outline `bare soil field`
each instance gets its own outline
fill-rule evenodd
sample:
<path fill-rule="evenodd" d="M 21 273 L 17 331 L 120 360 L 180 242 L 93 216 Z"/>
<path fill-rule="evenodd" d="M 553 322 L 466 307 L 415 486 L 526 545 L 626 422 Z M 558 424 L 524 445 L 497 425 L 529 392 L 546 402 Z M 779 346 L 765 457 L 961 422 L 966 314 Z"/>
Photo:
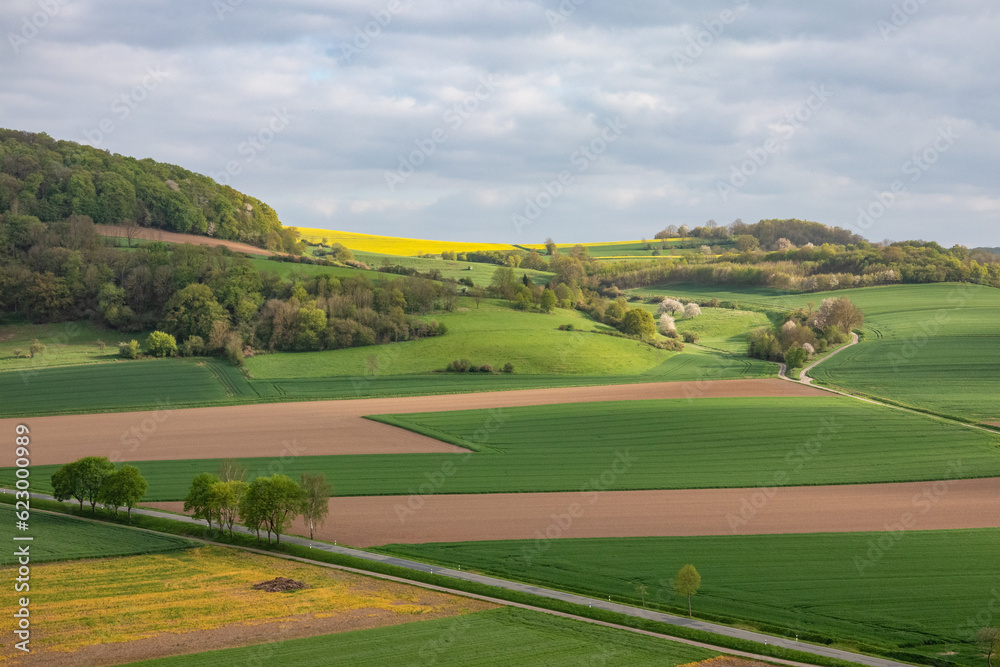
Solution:
<path fill-rule="evenodd" d="M 269 256 L 276 254 L 272 251 L 244 243 L 196 235 L 184 234 L 144 227 L 139 229 L 134 238 L 146 240 L 160 241 L 172 243 L 189 243 L 197 245 L 214 246 L 224 246 L 233 251 L 251 254 Z M 114 225 L 94 225 L 99 235 L 125 238 L 126 234 L 122 228 Z"/>
<path fill-rule="evenodd" d="M 365 415 L 459 410 L 583 402 L 690 398 L 828 396 L 821 390 L 777 379 L 634 384 L 522 390 L 411 397 L 302 402 L 101 414 L 42 417 L 31 418 L 34 465 L 61 464 L 89 455 L 107 456 L 115 461 L 129 461 L 281 456 L 288 452 L 288 443 L 293 443 L 297 454 L 307 456 L 365 454 L 455 452 L 464 450 L 428 437 L 361 418 Z M 0 428 L 10 432 L 24 419 L 0 419 Z"/>
<path fill-rule="evenodd" d="M 516 539 L 761 534 L 877 531 L 905 528 L 919 530 L 1000 527 L 1000 477 L 915 483 L 734 489 L 673 490 L 650 491 L 443 495 L 422 496 L 416 504 L 409 496 L 331 497 L 329 520 L 314 531 L 317 539 L 360 547 L 399 543 L 425 543 Z M 146 503 L 143 505 L 181 513 L 183 502 Z M 308 536 L 308 527 L 299 519 L 288 532 Z"/>

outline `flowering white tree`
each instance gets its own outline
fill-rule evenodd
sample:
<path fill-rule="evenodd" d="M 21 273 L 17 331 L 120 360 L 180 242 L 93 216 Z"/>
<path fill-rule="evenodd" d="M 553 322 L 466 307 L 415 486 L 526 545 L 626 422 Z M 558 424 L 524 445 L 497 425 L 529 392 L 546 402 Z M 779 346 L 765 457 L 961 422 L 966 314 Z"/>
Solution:
<path fill-rule="evenodd" d="M 669 332 L 676 332 L 676 328 L 674 318 L 666 313 L 661 314 L 659 324 L 660 332 L 665 335 Z"/>
<path fill-rule="evenodd" d="M 675 299 L 670 298 L 666 298 L 660 303 L 659 310 L 660 313 L 671 313 L 669 314 L 679 313 L 683 314 L 685 306 Z"/>
<path fill-rule="evenodd" d="M 685 305 L 684 308 L 684 316 L 687 318 L 695 317 L 702 314 L 702 312 L 698 304 L 692 302 Z"/>

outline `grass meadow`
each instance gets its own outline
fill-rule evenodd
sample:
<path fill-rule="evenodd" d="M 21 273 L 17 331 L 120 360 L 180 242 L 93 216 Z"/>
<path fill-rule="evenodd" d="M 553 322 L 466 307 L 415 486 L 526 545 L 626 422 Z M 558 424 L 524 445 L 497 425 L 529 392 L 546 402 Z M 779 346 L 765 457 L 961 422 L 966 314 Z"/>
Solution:
<path fill-rule="evenodd" d="M 692 600 L 696 614 L 824 643 L 835 640 L 839 646 L 877 647 L 880 652 L 900 651 L 912 654 L 895 656 L 909 662 L 917 655 L 965 665 L 985 665 L 985 659 L 970 642 L 997 600 L 996 584 L 1000 576 L 1000 529 L 943 531 L 910 531 L 888 539 L 884 533 L 804 534 L 748 536 L 564 539 L 547 542 L 544 550 L 536 550 L 534 541 L 512 541 L 386 546 L 377 551 L 486 573 L 642 606 L 638 584 L 646 586 L 645 604 L 661 610 L 686 612 L 687 600 L 674 594 L 670 581 L 683 564 L 694 564 L 702 577 L 702 587 Z M 533 553 L 529 565 L 521 554 Z"/>
<path fill-rule="evenodd" d="M 457 664 L 487 667 L 512 665 L 564 667 L 583 665 L 627 664 L 671 667 L 715 657 L 715 652 L 670 641 L 525 610 L 508 607 L 458 616 L 454 618 L 423 621 L 390 627 L 305 638 L 268 645 L 267 655 L 280 654 L 284 667 L 302 667 L 320 664 L 378 667 L 393 664 Z M 260 647 L 246 647 L 133 663 L 134 667 L 234 667 L 251 663 L 262 653 Z"/>

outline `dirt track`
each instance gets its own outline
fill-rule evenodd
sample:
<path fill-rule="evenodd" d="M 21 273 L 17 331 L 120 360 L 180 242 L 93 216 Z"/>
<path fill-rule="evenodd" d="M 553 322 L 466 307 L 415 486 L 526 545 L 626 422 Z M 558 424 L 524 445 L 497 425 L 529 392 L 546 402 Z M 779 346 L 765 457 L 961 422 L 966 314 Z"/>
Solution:
<path fill-rule="evenodd" d="M 172 243 L 191 243 L 196 245 L 215 246 L 224 246 L 234 251 L 252 254 L 270 256 L 276 254 L 271 251 L 244 243 L 203 236 L 177 233 L 151 228 L 142 227 L 134 238 L 146 240 L 162 241 Z M 109 236 L 125 238 L 125 234 L 121 227 L 110 225 L 95 225 L 98 235 Z"/>
<path fill-rule="evenodd" d="M 361 547 L 395 543 L 409 543 L 552 538 L 716 535 L 874 531 L 900 526 L 919 530 L 1000 527 L 1000 478 L 917 483 L 738 489 L 726 489 L 577 493 L 541 493 L 426 496 L 420 508 L 410 512 L 406 496 L 331 498 L 329 519 L 316 533 L 316 538 Z M 148 503 L 153 507 L 180 512 L 183 503 Z M 299 520 L 289 532 L 308 536 L 308 528 Z"/>
<path fill-rule="evenodd" d="M 414 453 L 465 451 L 434 439 L 365 419 L 364 415 L 455 410 L 617 400 L 718 397 L 791 396 L 827 396 L 824 391 L 776 379 L 631 384 L 627 385 L 521 390 L 449 395 L 287 403 L 0 420 L 0 428 L 11 433 L 17 423 L 28 423 L 32 430 L 32 464 L 62 464 L 89 455 L 107 456 L 116 461 L 166 460 L 297 455 L 307 456 L 324 455 Z"/>

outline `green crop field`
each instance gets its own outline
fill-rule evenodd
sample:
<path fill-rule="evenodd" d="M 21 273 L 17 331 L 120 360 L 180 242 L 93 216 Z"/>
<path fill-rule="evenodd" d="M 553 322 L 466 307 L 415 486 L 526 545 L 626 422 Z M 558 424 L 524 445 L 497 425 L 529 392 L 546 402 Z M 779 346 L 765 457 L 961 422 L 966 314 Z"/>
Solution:
<path fill-rule="evenodd" d="M 812 303 L 817 308 L 825 297 L 848 297 L 865 312 L 864 342 L 822 363 L 811 375 L 824 384 L 891 400 L 906 405 L 981 422 L 1000 421 L 1000 348 L 1000 289 L 966 284 L 928 284 L 923 285 L 899 285 L 815 293 L 790 293 L 764 288 L 739 288 L 684 285 L 655 286 L 631 291 L 639 295 L 667 294 L 692 299 L 716 298 L 780 312 Z"/>
<path fill-rule="evenodd" d="M 763 313 L 754 311 L 735 310 L 704 307 L 701 315 L 690 318 L 677 318 L 675 322 L 677 330 L 680 334 L 691 332 L 698 335 L 700 345 L 736 354 L 745 354 L 747 347 L 747 333 L 757 328 L 771 325 L 770 319 Z M 651 312 L 655 313 L 658 305 L 653 304 Z"/>
<path fill-rule="evenodd" d="M 892 482 L 1000 475 L 1000 437 L 927 417 L 838 397 L 810 398 L 751 398 L 609 402 L 382 416 L 374 418 L 477 449 L 480 453 L 323 456 L 305 456 L 282 462 L 283 472 L 296 479 L 303 473 L 323 472 L 337 495 L 406 495 L 425 481 L 425 476 L 449 462 L 457 469 L 440 493 L 500 493 L 574 491 L 584 488 L 627 453 L 628 469 L 605 490 L 708 488 Z M 150 484 L 147 501 L 183 499 L 195 475 L 219 469 L 218 459 L 172 461 L 149 461 L 136 463 Z M 266 475 L 273 458 L 246 458 L 251 477 Z M 56 466 L 38 466 L 33 469 L 36 488 L 44 491 Z M 0 482 L 11 484 L 11 468 L 0 471 Z"/>
<path fill-rule="evenodd" d="M 166 552 L 189 548 L 196 544 L 180 537 L 157 534 L 104 523 L 95 523 L 74 518 L 64 515 L 30 511 L 29 531 L 23 534 L 34 538 L 31 542 L 13 543 L 17 546 L 30 545 L 30 562 L 35 563 L 67 560 Z M 0 519 L 6 526 L 13 526 L 15 519 L 15 507 L 5 502 L 13 497 L 8 495 L 0 505 Z M 17 565 L 13 547 L 5 550 L 0 557 L 0 568 Z"/>
<path fill-rule="evenodd" d="M 716 652 L 661 639 L 515 608 L 502 608 L 449 618 L 407 623 L 401 625 L 293 640 L 134 663 L 143 667 L 201 666 L 218 667 L 266 663 L 278 658 L 285 667 L 322 665 L 378 666 L 396 664 L 513 665 L 565 666 L 610 664 L 664 666 L 669 667 L 715 657 Z"/>
<path fill-rule="evenodd" d="M 220 361 L 205 359 L 149 359 L 98 364 L 32 369 L 24 371 L 7 371 L 0 373 L 0 393 L 4 398 L 0 415 L 4 417 L 72 412 L 137 410 L 197 405 L 228 401 L 233 395 L 233 389 L 219 379 L 230 373 Z"/>
<path fill-rule="evenodd" d="M 695 613 L 732 622 L 779 629 L 784 634 L 818 642 L 832 638 L 878 647 L 881 651 L 900 650 L 969 665 L 985 665 L 985 658 L 970 643 L 978 628 L 995 616 L 1000 576 L 1000 529 L 942 531 L 913 531 L 888 537 L 885 533 L 803 534 L 754 536 L 670 537 L 551 540 L 539 548 L 534 541 L 513 541 L 387 546 L 377 551 L 448 565 L 594 596 L 641 605 L 637 583 L 647 586 L 646 604 L 666 610 L 686 611 L 686 600 L 674 595 L 670 581 L 683 564 L 693 563 L 703 578 L 701 589 L 693 598 Z"/>

